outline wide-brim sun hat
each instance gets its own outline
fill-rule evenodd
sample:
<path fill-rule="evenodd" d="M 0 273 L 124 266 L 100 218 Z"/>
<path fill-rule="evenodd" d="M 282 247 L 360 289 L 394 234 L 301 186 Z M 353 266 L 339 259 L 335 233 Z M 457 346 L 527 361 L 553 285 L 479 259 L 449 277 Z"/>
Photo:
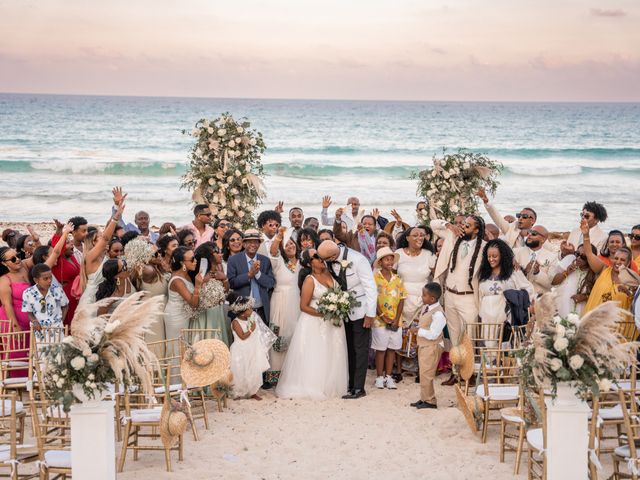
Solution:
<path fill-rule="evenodd" d="M 204 387 L 214 384 L 224 376 L 230 368 L 230 353 L 228 347 L 221 340 L 215 339 L 204 339 L 187 348 L 181 362 L 181 376 L 186 385 L 190 387 Z"/>
<path fill-rule="evenodd" d="M 449 358 L 452 364 L 457 365 L 459 368 L 460 377 L 466 381 L 474 374 L 474 364 L 473 347 L 469 336 L 465 331 L 459 344 L 452 347 L 449 353 Z"/>
<path fill-rule="evenodd" d="M 161 440 L 165 448 L 168 449 L 172 447 L 177 439 L 186 431 L 188 423 L 188 419 L 186 414 L 183 411 L 175 409 L 170 399 L 166 399 L 162 408 L 160 420 L 160 428 L 159 428 Z"/>
<path fill-rule="evenodd" d="M 400 257 L 399 253 L 395 252 L 388 247 L 383 247 L 377 251 L 376 255 L 376 259 L 373 265 L 375 269 L 379 267 L 379 262 L 385 257 L 390 256 L 394 256 L 394 264 L 398 263 Z"/>
<path fill-rule="evenodd" d="M 256 240 L 260 242 L 261 244 L 264 240 L 263 235 L 256 229 L 248 229 L 243 233 L 243 237 L 242 241 L 244 242 L 250 240 Z"/>

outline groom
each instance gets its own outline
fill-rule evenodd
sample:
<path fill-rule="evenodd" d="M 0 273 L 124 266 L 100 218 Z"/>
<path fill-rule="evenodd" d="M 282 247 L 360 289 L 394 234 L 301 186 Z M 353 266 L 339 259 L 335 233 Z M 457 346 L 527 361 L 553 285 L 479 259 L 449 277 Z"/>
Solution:
<path fill-rule="evenodd" d="M 342 289 L 353 293 L 360 304 L 351 311 L 349 318 L 345 323 L 345 329 L 347 340 L 349 372 L 348 394 L 341 398 L 348 399 L 356 399 L 366 395 L 364 387 L 367 372 L 371 325 L 376 313 L 377 299 L 377 289 L 370 264 L 363 255 L 345 246 L 339 246 L 331 240 L 321 242 L 317 250 L 319 256 L 327 262 L 329 270 L 336 279 Z"/>

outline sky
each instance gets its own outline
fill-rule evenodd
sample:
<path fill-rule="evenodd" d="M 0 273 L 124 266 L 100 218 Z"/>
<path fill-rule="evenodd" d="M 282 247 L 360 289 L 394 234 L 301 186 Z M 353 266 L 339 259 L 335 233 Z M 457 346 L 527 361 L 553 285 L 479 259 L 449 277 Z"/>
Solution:
<path fill-rule="evenodd" d="M 640 2 L 636 0 L 432 0 L 245 0 L 238 2 L 211 0 L 0 0 L 0 92 L 213 97 L 354 99 L 488 101 L 640 101 Z"/>

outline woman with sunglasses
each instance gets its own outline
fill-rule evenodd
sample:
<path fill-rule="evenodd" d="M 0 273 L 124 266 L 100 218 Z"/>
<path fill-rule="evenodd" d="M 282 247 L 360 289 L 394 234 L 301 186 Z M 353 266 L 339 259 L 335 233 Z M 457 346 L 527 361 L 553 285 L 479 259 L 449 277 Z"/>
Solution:
<path fill-rule="evenodd" d="M 103 281 L 98 286 L 96 294 L 96 301 L 108 298 L 117 299 L 109 305 L 98 308 L 98 315 L 112 313 L 121 300 L 128 297 L 137 291 L 130 280 L 130 273 L 125 259 L 110 259 L 105 262 L 102 268 Z"/>
<path fill-rule="evenodd" d="M 206 260 L 207 266 L 207 270 L 203 280 L 203 286 L 209 282 L 219 282 L 227 293 L 229 290 L 229 282 L 222 268 L 222 255 L 215 242 L 205 242 L 198 247 L 194 252 L 197 263 L 195 270 L 188 272 L 191 279 L 195 282 L 196 272 L 200 272 L 202 262 Z M 193 328 L 208 328 L 215 329 L 220 331 L 220 338 L 228 347 L 233 337 L 230 324 L 227 318 L 227 313 L 224 302 L 216 306 L 206 309 L 195 322 L 192 319 Z"/>
<path fill-rule="evenodd" d="M 196 240 L 194 234 L 190 230 L 185 229 L 178 231 L 177 238 L 180 246 L 185 247 L 194 251 L 196 247 Z"/>
<path fill-rule="evenodd" d="M 232 228 L 227 230 L 223 236 L 222 249 L 223 270 L 226 275 L 227 272 L 227 263 L 229 258 L 243 250 L 243 233 L 235 228 Z"/>
<path fill-rule="evenodd" d="M 29 318 L 27 313 L 23 313 L 21 309 L 22 305 L 22 299 L 24 291 L 31 286 L 29 280 L 28 272 L 22 261 L 17 255 L 16 250 L 9 247 L 0 247 L 0 323 L 4 332 L 13 331 L 29 330 Z"/>
<path fill-rule="evenodd" d="M 203 276 L 198 272 L 193 283 L 188 273 L 196 271 L 197 264 L 194 252 L 188 248 L 180 246 L 173 252 L 171 264 L 172 275 L 168 285 L 168 300 L 165 309 L 165 315 L 164 319 L 166 339 L 180 338 L 182 329 L 189 328 L 190 318 L 185 305 L 186 304 L 194 308 L 199 305 L 200 288 L 203 282 Z"/>
<path fill-rule="evenodd" d="M 583 311 L 583 315 L 598 307 L 599 305 L 608 301 L 618 301 L 621 309 L 629 310 L 634 291 L 620 282 L 619 277 L 620 271 L 632 263 L 631 252 L 626 246 L 618 247 L 612 259 L 612 265 L 604 267 L 602 261 L 593 252 L 591 248 L 589 226 L 586 220 L 581 221 L 581 228 L 584 241 L 584 250 L 589 264 L 592 270 L 596 271 L 595 265 L 600 268 L 600 273 L 593 287 Z"/>
<path fill-rule="evenodd" d="M 138 290 L 147 292 L 144 298 L 159 296 L 163 296 L 166 303 L 168 288 L 168 283 L 171 276 L 170 272 L 166 270 L 161 253 L 157 246 L 149 244 L 150 248 L 153 252 L 151 257 L 147 263 L 141 266 L 136 274 L 136 285 Z M 145 339 L 146 343 L 166 340 L 164 322 L 160 319 L 151 325 L 152 332 L 146 334 Z"/>
<path fill-rule="evenodd" d="M 214 237 L 216 245 L 220 252 L 222 252 L 223 246 L 223 238 L 224 234 L 228 229 L 232 228 L 232 223 L 224 218 L 220 218 L 215 221 L 213 226 L 215 233 Z"/>

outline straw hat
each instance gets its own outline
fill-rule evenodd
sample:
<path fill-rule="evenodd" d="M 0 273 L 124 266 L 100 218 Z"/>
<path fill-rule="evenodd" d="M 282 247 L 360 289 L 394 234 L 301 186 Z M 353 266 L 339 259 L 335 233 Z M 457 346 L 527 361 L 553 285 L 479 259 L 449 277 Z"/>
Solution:
<path fill-rule="evenodd" d="M 455 385 L 454 389 L 456 393 L 458 407 L 463 414 L 473 433 L 478 432 L 478 426 L 475 419 L 476 401 L 483 402 L 477 397 L 465 396 L 459 385 Z M 482 403 L 478 403 L 477 407 L 482 411 L 483 407 Z"/>
<path fill-rule="evenodd" d="M 186 414 L 181 409 L 180 404 L 167 398 L 164 403 L 162 408 L 160 422 L 160 434 L 161 440 L 165 448 L 168 449 L 172 447 L 178 437 L 179 437 L 187 430 L 188 419 Z"/>
<path fill-rule="evenodd" d="M 243 234 L 243 242 L 250 240 L 258 240 L 261 244 L 264 240 L 262 234 L 256 229 L 247 229 Z"/>
<path fill-rule="evenodd" d="M 393 256 L 394 258 L 394 265 L 398 262 L 400 257 L 399 253 L 393 251 L 388 247 L 384 247 L 377 251 L 376 255 L 376 259 L 373 265 L 375 269 L 379 267 L 379 263 L 381 259 L 387 256 Z"/>
<path fill-rule="evenodd" d="M 467 333 L 465 331 L 459 344 L 452 347 L 450 351 L 449 356 L 451 363 L 458 366 L 460 371 L 460 375 L 462 379 L 467 380 L 473 375 L 474 369 L 473 347 L 470 339 Z"/>
<path fill-rule="evenodd" d="M 184 382 L 191 387 L 201 387 L 208 386 L 213 384 L 226 374 L 230 367 L 230 353 L 228 348 L 222 341 L 215 339 L 205 339 L 197 342 L 186 350 L 181 363 L 181 375 Z"/>
<path fill-rule="evenodd" d="M 634 287 L 640 285 L 640 275 L 639 275 L 628 267 L 625 267 L 620 269 L 618 276 L 620 282 L 625 285 Z"/>
<path fill-rule="evenodd" d="M 383 230 L 388 234 L 392 234 L 393 231 L 395 227 L 398 223 L 397 221 L 391 221 L 386 224 Z M 400 222 L 403 231 L 405 231 L 410 228 L 410 225 L 404 222 Z"/>

